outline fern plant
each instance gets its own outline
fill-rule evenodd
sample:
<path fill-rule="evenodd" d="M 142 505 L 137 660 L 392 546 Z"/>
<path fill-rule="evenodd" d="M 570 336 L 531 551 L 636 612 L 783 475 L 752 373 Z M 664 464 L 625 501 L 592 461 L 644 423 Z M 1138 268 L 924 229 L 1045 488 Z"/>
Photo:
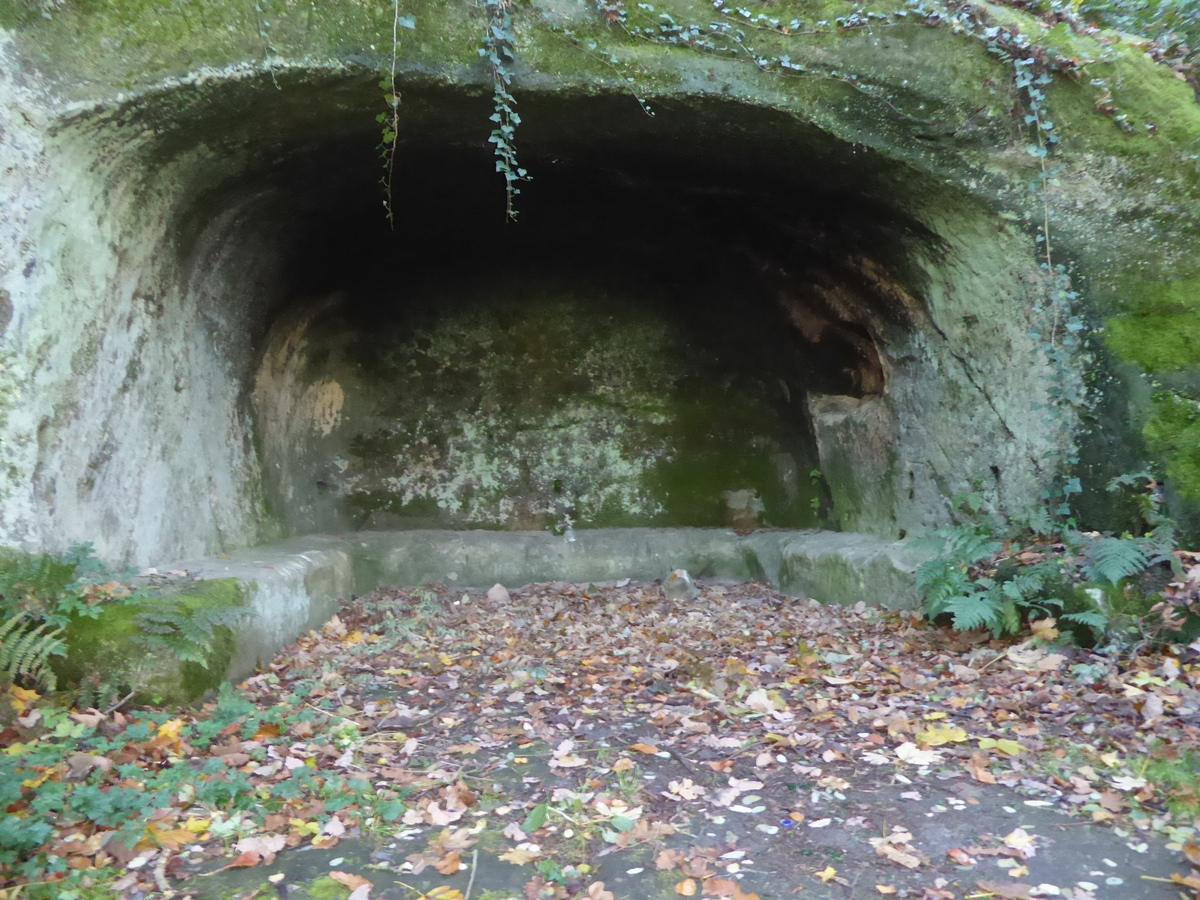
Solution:
<path fill-rule="evenodd" d="M 193 662 L 207 669 L 210 655 L 220 637 L 219 629 L 235 627 L 246 613 L 243 609 L 235 606 L 194 608 L 177 598 L 163 597 L 156 600 L 153 606 L 138 613 L 135 620 L 142 632 L 135 640 L 149 651 L 166 650 L 185 662 Z"/>
<path fill-rule="evenodd" d="M 53 627 L 45 621 L 36 621 L 29 613 L 21 612 L 0 621 L 0 674 L 10 683 L 21 681 L 31 682 L 46 690 L 53 690 L 57 687 L 55 674 L 49 663 L 50 657 L 66 655 L 66 647 L 61 638 L 63 631 L 62 627 Z"/>

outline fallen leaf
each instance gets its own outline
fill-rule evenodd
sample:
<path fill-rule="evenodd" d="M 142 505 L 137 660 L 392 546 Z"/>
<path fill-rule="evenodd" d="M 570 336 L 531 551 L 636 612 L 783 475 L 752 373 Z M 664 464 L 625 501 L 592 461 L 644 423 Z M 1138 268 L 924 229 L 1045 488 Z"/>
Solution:
<path fill-rule="evenodd" d="M 231 868 L 252 867 L 256 866 L 264 862 L 264 857 L 259 853 L 255 851 L 247 851 L 240 854 L 224 866 L 220 871 Z"/>
<path fill-rule="evenodd" d="M 276 854 L 284 848 L 287 838 L 283 835 L 272 835 L 268 836 L 253 836 L 240 839 L 233 848 L 240 853 L 254 853 L 259 856 L 261 862 L 268 864 L 274 861 Z"/>
<path fill-rule="evenodd" d="M 896 757 L 907 763 L 920 766 L 933 764 L 942 760 L 942 755 L 937 751 L 919 749 L 913 742 L 904 742 L 895 749 Z"/>
<path fill-rule="evenodd" d="M 1015 756 L 1024 751 L 1024 747 L 1017 742 L 1010 739 L 992 739 L 987 737 L 979 739 L 979 746 L 981 750 L 996 749 L 1009 756 Z"/>
<path fill-rule="evenodd" d="M 927 747 L 938 746 L 950 743 L 956 743 L 968 740 L 967 732 L 960 727 L 954 726 L 933 725 L 916 735 L 917 741 Z"/>
<path fill-rule="evenodd" d="M 995 881 L 978 881 L 977 886 L 981 889 L 996 897 L 1004 898 L 1004 900 L 1034 900 L 1032 892 L 1034 886 L 1018 883 L 1010 883 Z"/>
<path fill-rule="evenodd" d="M 1025 860 L 1036 855 L 1036 837 L 1030 834 L 1021 828 L 1017 828 L 1003 838 L 1003 843 L 1014 850 Z"/>
<path fill-rule="evenodd" d="M 363 886 L 371 886 L 372 882 L 361 876 L 337 870 L 333 870 L 328 873 L 331 879 L 353 890 Z"/>
<path fill-rule="evenodd" d="M 656 856 L 654 862 L 656 869 L 660 871 L 672 869 L 678 867 L 686 858 L 685 854 L 679 850 L 671 848 L 664 848 Z"/>
<path fill-rule="evenodd" d="M 814 873 L 816 877 L 820 879 L 823 883 L 827 883 L 837 875 L 837 870 L 831 866 L 827 866 L 824 870 Z"/>
<path fill-rule="evenodd" d="M 676 893 L 682 896 L 690 897 L 695 895 L 697 891 L 697 882 L 692 878 L 688 878 L 678 882 L 673 886 Z"/>
<path fill-rule="evenodd" d="M 915 869 L 921 865 L 921 860 L 908 849 L 891 844 L 880 844 L 875 848 L 878 854 L 906 868 Z"/>
<path fill-rule="evenodd" d="M 977 860 L 961 848 L 952 848 L 947 850 L 947 854 L 957 865 L 964 866 L 972 866 L 976 864 Z"/>
<path fill-rule="evenodd" d="M 531 862 L 541 857 L 541 850 L 530 849 L 530 845 L 519 845 L 499 855 L 499 859 L 517 865 L 523 865 Z"/>
<path fill-rule="evenodd" d="M 707 895 L 710 894 L 719 897 L 732 897 L 737 889 L 736 883 L 731 879 L 719 877 L 714 877 L 705 880 L 702 887 L 703 893 Z"/>
<path fill-rule="evenodd" d="M 1059 636 L 1059 632 L 1056 627 L 1056 619 L 1052 617 L 1038 620 L 1030 621 L 1030 630 L 1034 636 L 1044 641 L 1049 642 L 1056 640 Z"/>
<path fill-rule="evenodd" d="M 463 867 L 460 855 L 457 851 L 452 851 L 440 859 L 433 867 L 443 875 L 448 876 L 455 874 Z"/>

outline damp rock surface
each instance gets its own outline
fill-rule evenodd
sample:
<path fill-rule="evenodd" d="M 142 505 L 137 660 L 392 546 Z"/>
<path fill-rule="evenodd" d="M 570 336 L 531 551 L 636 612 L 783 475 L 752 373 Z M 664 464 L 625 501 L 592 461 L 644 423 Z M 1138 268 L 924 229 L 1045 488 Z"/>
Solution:
<path fill-rule="evenodd" d="M 393 48 L 394 8 L 377 2 L 275 3 L 269 20 L 226 0 L 165 13 L 152 3 L 106 0 L 97 4 L 12 4 L 0 10 L 0 95 L 8 114 L 0 154 L 0 319 L 3 331 L 0 540 L 38 550 L 90 540 L 105 559 L 143 563 L 227 551 L 301 532 L 419 519 L 489 526 L 538 525 L 574 507 L 581 523 L 642 524 L 820 525 L 896 538 L 950 523 L 956 494 L 978 492 L 992 511 L 1019 516 L 1075 475 L 1085 489 L 1078 511 L 1090 528 L 1124 530 L 1129 512 L 1100 489 L 1113 476 L 1159 461 L 1178 512 L 1197 496 L 1194 319 L 1200 115 L 1191 87 L 1126 38 L 1047 24 L 1016 8 L 965 11 L 1069 69 L 1087 60 L 1089 78 L 1045 72 L 1043 109 L 967 21 L 913 18 L 881 3 L 850 23 L 838 4 L 818 3 L 815 29 L 758 23 L 727 57 L 649 38 L 641 6 L 628 23 L 580 3 L 547 2 L 513 12 L 511 94 L 522 118 L 511 145 L 528 174 L 511 223 L 489 138 L 496 98 L 481 44 L 484 11 L 470 3 L 413 3 Z M 301 346 L 336 295 L 356 306 L 428 303 L 437 260 L 454 276 L 483 272 L 498 306 L 472 314 L 448 297 L 430 334 L 471 333 L 470 316 L 495 317 L 519 278 L 547 283 L 612 366 L 616 344 L 596 334 L 598 272 L 611 267 L 674 303 L 666 328 L 624 313 L 612 325 L 623 349 L 670 366 L 624 384 L 610 408 L 596 402 L 601 378 L 570 385 L 531 370 L 492 352 L 454 362 L 440 378 L 382 367 L 367 387 Z M 691 294 L 724 313 L 698 330 L 773 350 L 748 382 L 710 368 L 695 408 L 667 410 L 704 348 L 687 338 Z M 517 395 L 524 375 L 542 410 L 497 418 L 452 384 L 470 376 Z M 401 138 L 387 175 L 380 165 L 381 70 L 403 88 Z M 371 355 L 429 362 L 416 334 L 388 334 L 386 311 L 352 332 L 387 339 Z M 678 27 L 740 20 L 738 11 L 670 0 Z M 551 308 L 527 318 L 527 330 L 578 356 Z M 752 489 L 765 507 L 728 507 L 723 497 Z M 424 436 L 418 409 L 433 398 L 442 418 Z M 664 415 L 699 442 L 657 433 Z M 381 178 L 391 183 L 392 222 L 381 212 Z M 1059 138 L 1042 158 L 1041 132 Z"/>

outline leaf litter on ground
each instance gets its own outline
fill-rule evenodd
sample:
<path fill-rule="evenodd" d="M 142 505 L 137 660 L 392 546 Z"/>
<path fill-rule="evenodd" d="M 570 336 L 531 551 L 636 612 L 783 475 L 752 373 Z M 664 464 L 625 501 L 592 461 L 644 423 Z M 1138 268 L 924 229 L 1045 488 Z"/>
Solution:
<path fill-rule="evenodd" d="M 1122 660 L 1048 642 L 1054 623 L 1041 623 L 1029 640 L 1001 642 L 935 627 L 905 612 L 823 606 L 752 584 L 707 586 L 696 599 L 668 600 L 657 585 L 587 586 L 554 582 L 507 590 L 381 590 L 349 604 L 319 631 L 305 635 L 244 684 L 197 711 L 72 712 L 68 732 L 77 751 L 54 761 L 62 720 L 50 731 L 33 692 L 11 691 L 12 721 L 0 734 L 24 781 L 8 817 L 52 823 L 46 841 L 19 861 L 0 862 L 1 887 L 92 872 L 129 897 L 169 889 L 184 894 L 202 871 L 265 864 L 289 847 L 333 848 L 346 836 L 397 834 L 424 844 L 395 867 L 400 874 L 435 869 L 447 877 L 464 871 L 468 852 L 538 869 L 525 890 L 530 897 L 612 897 L 592 875 L 598 859 L 635 848 L 652 847 L 656 867 L 676 873 L 676 894 L 754 898 L 740 886 L 748 862 L 738 846 L 739 831 L 768 833 L 830 825 L 818 804 L 867 776 L 908 784 L 928 772 L 1017 789 L 1130 836 L 1157 830 L 1196 863 L 1197 779 L 1152 777 L 1153 759 L 1192 765 L 1200 737 L 1200 653 L 1196 644 Z M 1021 832 L 985 837 L 936 861 L 924 855 L 902 823 L 891 823 L 869 842 L 896 873 L 925 872 L 925 896 L 956 897 L 944 875 L 984 855 L 1020 862 L 1035 852 L 1038 837 Z M 724 829 L 725 841 L 664 851 L 663 840 L 694 834 L 702 827 Z M 830 864 L 796 872 L 796 888 L 845 881 Z M 127 817 L 99 807 L 136 785 L 146 800 Z M 343 884 L 367 897 L 371 886 L 351 872 Z M 38 802 L 48 784 L 56 802 Z"/>

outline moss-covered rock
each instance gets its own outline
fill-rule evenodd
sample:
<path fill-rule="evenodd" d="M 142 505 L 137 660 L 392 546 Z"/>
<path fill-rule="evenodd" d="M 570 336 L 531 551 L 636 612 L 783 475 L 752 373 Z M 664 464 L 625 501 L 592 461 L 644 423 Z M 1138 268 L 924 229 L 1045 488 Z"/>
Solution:
<path fill-rule="evenodd" d="M 96 616 L 75 615 L 64 635 L 68 656 L 53 663 L 61 683 L 107 693 L 133 691 L 138 702 L 157 704 L 187 703 L 222 683 L 234 653 L 234 633 L 228 625 L 211 625 L 212 618 L 228 619 L 231 610 L 240 610 L 244 603 L 242 584 L 233 578 L 191 582 L 167 593 L 135 602 L 112 602 L 102 607 Z M 147 612 L 158 613 L 149 629 L 143 620 Z"/>

